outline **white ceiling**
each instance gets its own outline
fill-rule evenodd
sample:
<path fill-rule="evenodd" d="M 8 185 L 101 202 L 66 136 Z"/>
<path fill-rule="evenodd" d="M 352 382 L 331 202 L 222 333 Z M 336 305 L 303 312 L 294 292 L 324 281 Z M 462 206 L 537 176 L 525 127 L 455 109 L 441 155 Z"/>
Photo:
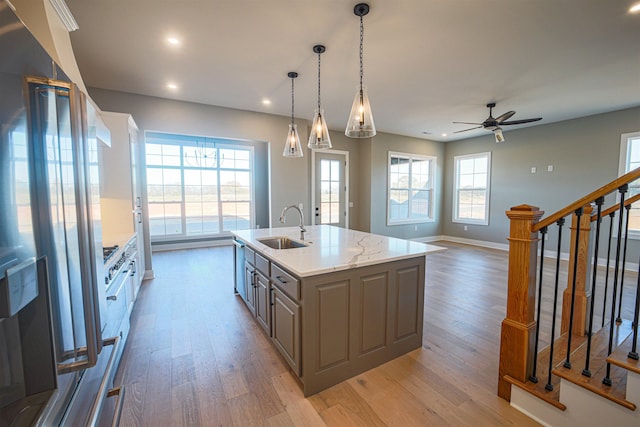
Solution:
<path fill-rule="evenodd" d="M 494 117 L 511 109 L 518 113 L 511 120 L 543 116 L 542 120 L 532 126 L 640 105 L 640 14 L 627 13 L 636 0 L 370 0 L 371 11 L 364 19 L 364 82 L 368 88 L 376 126 L 379 131 L 443 141 L 488 134 L 487 130 L 451 133 L 469 127 L 451 121 L 482 122 L 489 114 L 484 104 L 497 101 Z M 322 56 L 322 102 L 329 128 L 343 131 L 358 81 L 359 18 L 352 12 L 357 1 L 332 0 L 66 0 L 81 29 L 71 33 L 72 44 L 83 79 L 88 86 L 281 115 L 290 115 L 290 82 L 286 72 L 296 70 L 296 117 L 311 119 L 317 100 L 317 55 L 312 52 L 313 44 L 326 44 L 327 51 Z M 165 39 L 171 35 L 183 40 L 180 48 L 170 47 Z M 165 87 L 170 80 L 180 87 L 174 92 Z M 263 97 L 272 100 L 270 107 L 261 104 Z"/>

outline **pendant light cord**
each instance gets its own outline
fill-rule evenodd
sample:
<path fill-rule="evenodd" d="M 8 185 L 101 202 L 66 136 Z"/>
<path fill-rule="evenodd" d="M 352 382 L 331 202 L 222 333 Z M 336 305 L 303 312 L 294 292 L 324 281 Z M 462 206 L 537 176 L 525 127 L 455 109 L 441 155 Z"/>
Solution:
<path fill-rule="evenodd" d="M 294 79 L 292 76 L 291 81 L 291 123 L 293 126 L 294 122 Z"/>
<path fill-rule="evenodd" d="M 321 70 L 321 52 L 318 52 L 318 110 L 320 110 L 321 106 L 321 80 L 320 76 Z"/>
<path fill-rule="evenodd" d="M 360 89 L 362 92 L 363 82 L 363 41 L 364 33 L 363 16 L 360 16 L 360 48 L 359 52 L 360 66 Z"/>

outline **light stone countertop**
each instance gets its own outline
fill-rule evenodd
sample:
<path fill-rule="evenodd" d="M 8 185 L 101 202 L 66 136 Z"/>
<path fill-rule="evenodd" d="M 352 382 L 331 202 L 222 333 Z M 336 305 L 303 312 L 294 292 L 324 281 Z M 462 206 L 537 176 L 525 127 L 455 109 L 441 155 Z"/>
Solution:
<path fill-rule="evenodd" d="M 410 258 L 446 250 L 446 248 L 428 244 L 325 225 L 305 226 L 306 230 L 303 241 L 310 246 L 299 248 L 276 250 L 261 243 L 257 240 L 268 237 L 283 236 L 300 242 L 300 227 L 291 227 L 260 229 L 240 230 L 231 232 L 258 252 L 263 254 L 299 277 L 304 277 Z"/>

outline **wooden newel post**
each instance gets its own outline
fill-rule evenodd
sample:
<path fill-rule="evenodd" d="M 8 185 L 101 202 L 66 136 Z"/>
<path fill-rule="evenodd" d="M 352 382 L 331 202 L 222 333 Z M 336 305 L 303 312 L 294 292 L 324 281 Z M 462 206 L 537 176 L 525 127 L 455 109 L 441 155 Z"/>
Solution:
<path fill-rule="evenodd" d="M 578 226 L 578 216 L 574 213 L 572 218 L 567 287 L 563 294 L 562 316 L 561 327 L 561 334 L 565 333 L 569 330 L 574 272 L 576 272 L 575 277 L 576 285 L 574 304 L 573 333 L 579 336 L 584 336 L 587 330 L 591 294 L 587 282 L 589 266 L 589 246 L 591 226 L 591 215 L 593 208 L 590 204 L 583 207 L 583 213 L 580 218 L 580 223 Z M 579 225 L 580 230 L 579 239 L 576 246 L 576 234 Z"/>
<path fill-rule="evenodd" d="M 532 228 L 544 213 L 538 207 L 526 205 L 519 205 L 511 208 L 506 214 L 510 220 L 509 255 L 507 310 L 506 317 L 502 322 L 499 372 L 498 395 L 510 402 L 511 390 L 511 385 L 503 378 L 507 375 L 521 382 L 526 382 L 532 372 L 536 322 L 535 317 L 536 273 L 538 243 L 538 232 L 532 232 Z"/>

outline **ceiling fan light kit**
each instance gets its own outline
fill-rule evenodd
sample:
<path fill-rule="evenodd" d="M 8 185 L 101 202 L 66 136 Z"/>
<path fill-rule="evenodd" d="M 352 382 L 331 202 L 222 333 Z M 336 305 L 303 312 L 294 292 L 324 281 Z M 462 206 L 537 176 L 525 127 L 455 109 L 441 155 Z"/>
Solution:
<path fill-rule="evenodd" d="M 363 84 L 363 42 L 364 32 L 363 17 L 369 13 L 370 8 L 368 4 L 364 3 L 359 3 L 354 8 L 354 14 L 360 18 L 360 36 L 359 59 L 360 70 L 359 77 L 359 82 L 354 99 L 345 132 L 346 136 L 352 138 L 366 138 L 376 136 L 376 131 L 368 95 L 366 88 Z"/>
<path fill-rule="evenodd" d="M 482 128 L 493 132 L 497 143 L 505 141 L 501 126 L 510 125 L 515 125 L 528 123 L 538 121 L 542 119 L 542 117 L 516 120 L 508 120 L 517 113 L 514 111 L 508 111 L 495 118 L 492 116 L 492 110 L 496 105 L 495 101 L 487 104 L 486 107 L 490 109 L 489 117 L 481 123 L 467 122 L 452 122 L 455 124 L 464 124 L 477 125 L 473 127 L 454 132 L 455 133 L 459 133 Z"/>

